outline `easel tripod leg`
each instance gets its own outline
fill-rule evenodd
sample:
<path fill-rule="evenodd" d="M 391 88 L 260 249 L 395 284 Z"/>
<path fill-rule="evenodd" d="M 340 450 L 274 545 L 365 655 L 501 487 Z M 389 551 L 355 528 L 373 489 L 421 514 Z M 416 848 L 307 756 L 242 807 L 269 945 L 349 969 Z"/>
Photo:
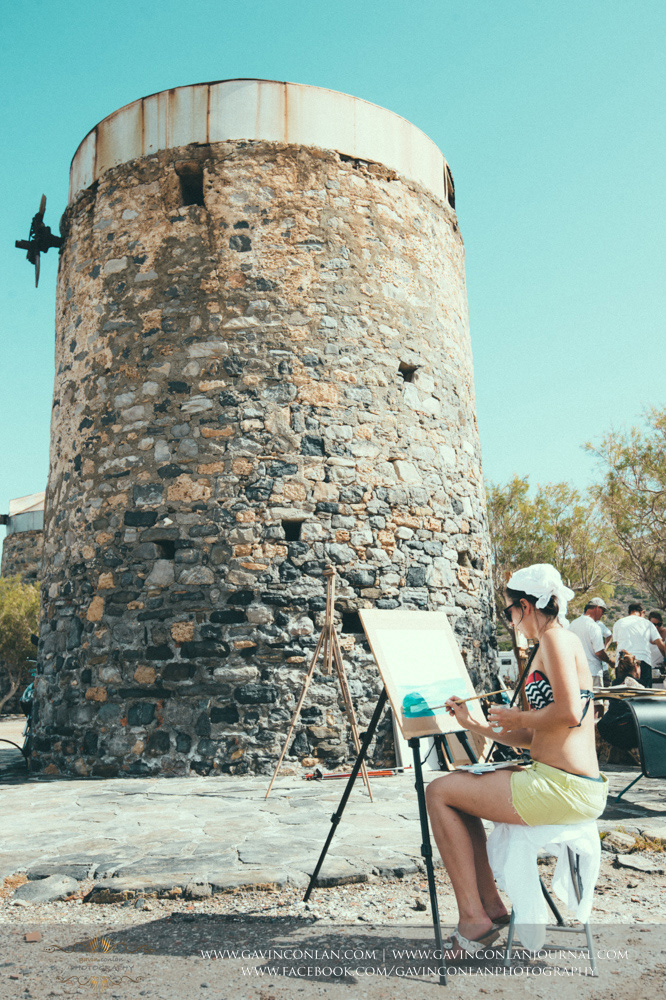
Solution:
<path fill-rule="evenodd" d="M 323 631 L 320 637 L 308 671 L 306 675 L 296 707 L 294 711 L 289 731 L 265 797 L 268 798 L 278 773 L 286 752 L 297 721 L 310 683 L 314 672 L 315 667 L 322 645 L 324 637 Z"/>
<path fill-rule="evenodd" d="M 423 781 L 423 775 L 420 756 L 420 745 L 419 738 L 411 738 L 408 743 L 413 753 L 415 780 L 415 785 L 417 793 L 422 839 L 421 851 L 426 867 L 436 948 L 436 952 L 440 957 L 441 964 L 439 978 L 440 985 L 446 985 L 447 981 L 446 976 L 445 962 L 432 857 L 432 849 Z"/>
<path fill-rule="evenodd" d="M 337 810 L 331 818 L 331 828 L 303 898 L 307 902 L 317 879 L 327 852 L 343 813 L 347 801 L 352 790 L 359 771 L 373 737 L 383 710 L 387 700 L 387 693 L 383 689 L 367 730 L 362 737 L 361 749 L 355 762 Z"/>
<path fill-rule="evenodd" d="M 456 734 L 471 763 L 475 763 L 478 761 L 478 757 L 472 748 L 468 738 L 467 733 L 463 731 Z"/>
<path fill-rule="evenodd" d="M 332 638 L 333 654 L 344 704 L 351 731 L 356 753 L 360 753 L 361 747 L 356 719 L 341 652 L 336 634 L 333 632 Z M 372 794 L 365 764 L 363 761 L 360 770 L 371 801 L 374 801 Z"/>

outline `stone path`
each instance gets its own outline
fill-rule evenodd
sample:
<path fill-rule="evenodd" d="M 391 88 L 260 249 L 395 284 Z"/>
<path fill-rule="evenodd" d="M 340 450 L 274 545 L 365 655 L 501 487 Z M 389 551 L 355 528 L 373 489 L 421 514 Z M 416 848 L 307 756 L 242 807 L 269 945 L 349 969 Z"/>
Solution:
<path fill-rule="evenodd" d="M 1 789 L 0 877 L 26 868 L 30 875 L 58 874 L 94 876 L 99 897 L 131 889 L 148 878 L 164 889 L 191 883 L 205 883 L 217 888 L 271 882 L 305 884 L 330 828 L 330 820 L 344 788 L 344 782 L 308 783 L 290 778 L 279 780 L 266 801 L 267 778 L 117 779 L 90 781 L 27 782 Z M 360 788 L 355 789 L 330 850 L 323 875 L 338 881 L 357 880 L 374 869 L 414 871 L 421 852 L 416 798 L 410 779 L 392 778 L 373 788 L 374 804 Z"/>
<path fill-rule="evenodd" d="M 32 879 L 53 875 L 95 880 L 92 897 L 100 902 L 118 901 L 153 889 L 157 895 L 187 895 L 195 899 L 235 887 L 274 884 L 306 885 L 329 831 L 331 818 L 345 789 L 345 781 L 308 782 L 292 777 L 278 778 L 267 801 L 265 796 L 269 781 L 265 776 L 108 779 L 40 779 L 27 777 L 19 753 L 7 747 L 0 758 L 0 878 L 25 870 Z M 411 775 L 373 780 L 373 803 L 359 782 L 352 793 L 322 869 L 322 885 L 365 880 L 369 874 L 406 874 L 421 866 L 418 808 Z M 666 787 L 663 781 L 642 779 L 619 804 L 611 800 L 599 826 L 603 830 L 624 829 L 627 833 L 643 833 L 666 842 Z M 636 770 L 607 766 L 613 797 L 637 774 Z"/>

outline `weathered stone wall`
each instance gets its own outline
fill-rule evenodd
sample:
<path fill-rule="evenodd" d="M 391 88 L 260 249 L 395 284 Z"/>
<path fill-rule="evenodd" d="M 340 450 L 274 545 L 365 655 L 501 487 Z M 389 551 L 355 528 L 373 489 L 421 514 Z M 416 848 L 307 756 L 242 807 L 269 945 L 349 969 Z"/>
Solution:
<path fill-rule="evenodd" d="M 488 542 L 474 402 L 462 242 L 452 208 L 384 168 L 321 150 L 263 142 L 229 142 L 168 150 L 109 170 L 69 208 L 58 283 L 56 373 L 45 531 L 45 566 L 34 767 L 81 774 L 272 772 L 324 617 L 324 566 L 330 561 L 338 568 L 338 617 L 353 695 L 362 725 L 374 708 L 380 681 L 354 616 L 360 607 L 444 609 L 452 619 L 474 681 L 488 673 L 492 619 Z M 335 679 L 316 674 L 292 750 L 297 757 L 334 764 L 353 756 Z M 181 203 L 196 197 L 199 176 L 205 205 Z M 373 759 L 386 759 L 387 738 Z"/>
<path fill-rule="evenodd" d="M 2 545 L 2 558 L 0 575 L 7 577 L 19 574 L 25 582 L 39 582 L 43 545 L 43 533 L 40 529 L 39 530 L 23 531 L 5 535 Z"/>

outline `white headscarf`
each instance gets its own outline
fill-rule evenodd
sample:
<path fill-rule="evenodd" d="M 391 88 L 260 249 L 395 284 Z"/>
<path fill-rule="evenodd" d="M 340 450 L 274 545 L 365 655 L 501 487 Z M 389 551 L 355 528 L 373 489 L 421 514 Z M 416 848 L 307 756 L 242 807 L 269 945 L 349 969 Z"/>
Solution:
<path fill-rule="evenodd" d="M 512 574 L 507 584 L 509 590 L 521 591 L 537 598 L 536 603 L 536 609 L 543 609 L 554 596 L 557 600 L 559 609 L 558 619 L 562 625 L 567 625 L 566 615 L 567 603 L 575 597 L 575 593 L 563 583 L 559 572 L 550 564 L 545 563 L 532 565 L 519 570 Z"/>

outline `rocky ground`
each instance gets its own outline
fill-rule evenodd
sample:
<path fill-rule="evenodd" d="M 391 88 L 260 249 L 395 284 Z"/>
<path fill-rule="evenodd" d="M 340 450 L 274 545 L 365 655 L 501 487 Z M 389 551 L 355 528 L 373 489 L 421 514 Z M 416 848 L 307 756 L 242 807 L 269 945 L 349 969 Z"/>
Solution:
<path fill-rule="evenodd" d="M 208 998 L 218 1000 L 313 1000 L 320 997 L 416 998 L 497 996 L 501 1000 L 558 994 L 558 1000 L 633 1000 L 660 993 L 666 971 L 666 802 L 661 781 L 642 780 L 618 803 L 611 800 L 600 822 L 603 851 L 592 922 L 599 977 L 591 976 L 588 957 L 573 949 L 585 944 L 585 936 L 549 931 L 549 948 L 532 957 L 519 948 L 510 969 L 503 967 L 501 944 L 466 962 L 447 960 L 448 994 L 441 994 L 427 886 L 423 868 L 413 779 L 406 777 L 373 782 L 374 803 L 360 788 L 353 791 L 326 860 L 329 886 L 315 889 L 308 903 L 303 901 L 308 869 L 324 842 L 344 784 L 280 778 L 267 801 L 263 779 L 153 779 L 45 782 L 27 778 L 18 760 L 0 775 L 0 1000 L 94 997 L 116 1000 Z M 436 868 L 437 894 L 444 935 L 452 931 L 457 913 L 447 875 Z M 607 767 L 614 796 L 638 773 L 635 768 Z M 541 871 L 548 882 L 552 860 L 542 859 Z"/>
<path fill-rule="evenodd" d="M 197 900 L 140 897 L 115 904 L 84 902 L 95 882 L 85 879 L 67 900 L 38 905 L 20 902 L 13 894 L 26 876 L 6 880 L 0 911 L 0 999 L 98 995 L 129 1000 L 142 996 L 171 1000 L 182 997 L 229 998 L 241 996 L 267 1000 L 300 997 L 336 996 L 349 991 L 358 997 L 439 996 L 433 935 L 426 878 L 419 873 L 395 879 L 369 875 L 366 882 L 315 890 L 307 904 L 303 902 L 303 889 L 290 886 L 261 892 L 233 891 Z M 664 891 L 665 853 L 652 850 L 631 851 L 620 841 L 621 854 L 604 849 L 593 918 L 599 978 L 592 978 L 586 958 L 569 950 L 584 943 L 584 937 L 552 931 L 547 939 L 556 949 L 530 960 L 520 949 L 510 974 L 501 964 L 501 950 L 485 952 L 479 960 L 447 962 L 453 996 L 545 996 L 557 987 L 563 997 L 607 997 L 638 998 L 637 983 L 641 981 L 641 998 L 650 994 L 650 982 L 656 989 L 666 971 L 666 895 Z M 456 910 L 446 873 L 436 871 L 440 915 L 446 933 L 452 928 Z M 546 881 L 553 868 L 552 861 L 540 865 Z"/>

